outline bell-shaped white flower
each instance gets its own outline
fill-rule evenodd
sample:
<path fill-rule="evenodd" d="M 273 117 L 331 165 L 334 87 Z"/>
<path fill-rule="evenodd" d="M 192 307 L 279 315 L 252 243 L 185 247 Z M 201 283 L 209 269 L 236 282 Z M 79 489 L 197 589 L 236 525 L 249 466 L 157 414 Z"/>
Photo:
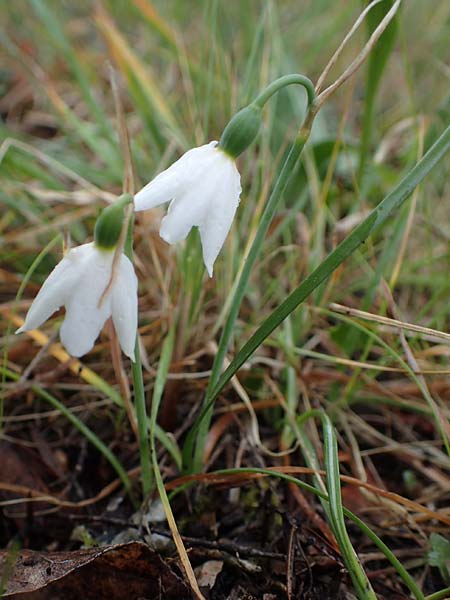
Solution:
<path fill-rule="evenodd" d="M 122 253 L 115 268 L 115 272 L 111 281 L 114 253 L 114 249 L 101 249 L 93 242 L 71 249 L 51 273 L 44 283 L 29 310 L 24 324 L 16 333 L 37 328 L 62 306 L 66 307 L 66 315 L 60 331 L 61 341 L 71 355 L 78 357 L 90 351 L 106 320 L 111 316 L 117 333 L 120 345 L 124 353 L 134 361 L 134 352 L 137 324 L 137 281 L 132 262 Z"/>
<path fill-rule="evenodd" d="M 170 244 L 184 240 L 193 226 L 198 226 L 201 239 L 204 263 L 211 278 L 214 263 L 230 229 L 239 202 L 241 190 L 240 176 L 233 158 L 224 152 L 217 142 L 213 142 L 190 150 L 168 168 L 157 176 L 135 195 L 134 202 L 135 211 L 148 210 L 166 202 L 171 201 L 167 215 L 163 218 L 160 230 L 161 237 Z"/>

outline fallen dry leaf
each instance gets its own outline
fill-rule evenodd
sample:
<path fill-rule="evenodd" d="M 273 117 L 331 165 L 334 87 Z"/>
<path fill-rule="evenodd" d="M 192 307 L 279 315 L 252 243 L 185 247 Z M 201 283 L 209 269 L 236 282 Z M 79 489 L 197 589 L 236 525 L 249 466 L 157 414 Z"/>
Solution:
<path fill-rule="evenodd" d="M 191 598 L 188 588 L 184 582 L 156 552 L 143 543 L 133 542 L 127 544 L 67 552 L 53 552 L 49 553 L 24 550 L 19 553 L 5 583 L 4 598 L 13 598 L 17 600 L 95 600 L 102 597 L 111 600 L 136 600 L 140 598 L 151 599 L 180 600 Z M 8 552 L 2 550 L 0 557 L 2 567 L 8 563 Z"/>

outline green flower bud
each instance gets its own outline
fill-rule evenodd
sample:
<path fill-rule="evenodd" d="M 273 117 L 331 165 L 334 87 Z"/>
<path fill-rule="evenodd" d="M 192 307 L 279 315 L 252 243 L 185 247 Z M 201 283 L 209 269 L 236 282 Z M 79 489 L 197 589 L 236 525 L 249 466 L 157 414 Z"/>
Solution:
<path fill-rule="evenodd" d="M 124 219 L 124 207 L 133 201 L 131 194 L 124 194 L 113 204 L 103 209 L 95 224 L 94 235 L 95 244 L 100 248 L 107 249 L 111 249 L 115 247 L 120 237 Z"/>
<path fill-rule="evenodd" d="M 254 140 L 259 130 L 261 123 L 261 109 L 252 103 L 234 115 L 225 128 L 222 135 L 218 146 L 227 154 L 233 158 L 239 156 Z"/>

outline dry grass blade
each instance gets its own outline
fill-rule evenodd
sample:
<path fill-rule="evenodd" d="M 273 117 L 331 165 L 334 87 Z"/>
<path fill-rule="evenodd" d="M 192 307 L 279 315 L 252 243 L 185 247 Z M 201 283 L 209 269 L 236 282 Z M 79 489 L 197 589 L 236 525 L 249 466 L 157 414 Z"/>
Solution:
<path fill-rule="evenodd" d="M 322 72 L 316 84 L 316 93 L 318 94 L 322 91 L 326 78 L 342 53 L 348 42 L 363 22 L 368 13 L 378 4 L 384 0 L 373 0 L 361 13 L 352 26 Z"/>
<path fill-rule="evenodd" d="M 382 315 L 378 315 L 350 307 L 335 303 L 330 303 L 329 309 L 338 313 L 356 317 L 366 320 L 389 326 L 398 329 L 402 329 L 429 336 L 429 339 L 444 340 L 450 344 L 450 334 L 437 330 L 425 327 L 391 318 Z"/>
<path fill-rule="evenodd" d="M 317 101 L 317 110 L 321 107 L 332 94 L 338 89 L 357 71 L 367 58 L 375 45 L 397 12 L 401 4 L 401 0 L 396 0 L 386 15 L 372 34 L 364 47 L 358 55 L 339 77 L 332 84 L 319 94 Z M 337 52 L 341 52 L 339 48 Z M 377 2 L 371 4 L 373 5 Z"/>

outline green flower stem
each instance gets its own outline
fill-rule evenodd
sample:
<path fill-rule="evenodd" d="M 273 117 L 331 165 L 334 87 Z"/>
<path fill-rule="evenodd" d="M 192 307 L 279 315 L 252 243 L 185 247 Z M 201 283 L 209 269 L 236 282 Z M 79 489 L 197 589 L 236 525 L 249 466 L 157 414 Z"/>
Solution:
<path fill-rule="evenodd" d="M 399 209 L 412 192 L 422 181 L 450 149 L 450 127 L 449 125 L 425 155 L 394 189 L 380 203 L 361 224 L 356 227 L 353 231 L 267 318 L 240 350 L 227 368 L 220 377 L 217 382 L 208 387 L 203 409 L 191 431 L 198 430 L 198 450 L 197 465 L 205 435 L 204 422 L 209 426 L 209 422 L 213 404 L 218 395 L 242 365 L 280 324 L 291 313 L 357 249 L 373 233 L 386 222 L 391 215 Z M 239 305 L 233 306 L 227 321 L 221 341 L 221 347 L 226 331 L 231 336 L 227 329 L 230 325 L 231 314 L 237 313 Z M 218 351 L 211 376 L 211 383 L 219 370 L 215 365 L 220 359 Z M 244 271 L 234 298 L 242 294 L 241 283 L 244 275 Z M 220 349 L 225 355 L 225 345 Z"/>
<path fill-rule="evenodd" d="M 136 331 L 135 354 L 135 360 L 132 364 L 132 372 L 135 406 L 138 431 L 138 438 L 140 457 L 142 488 L 144 498 L 148 497 L 151 491 L 153 482 L 152 477 L 148 422 L 146 407 L 146 402 L 143 379 L 142 363 L 141 363 L 138 331 Z M 133 263 L 133 216 L 131 216 L 129 223 L 124 249 L 126 255 Z"/>
<path fill-rule="evenodd" d="M 135 356 L 135 362 L 132 362 L 132 372 L 135 402 L 136 415 L 138 430 L 138 437 L 141 469 L 142 489 L 144 498 L 148 497 L 152 488 L 152 478 L 150 454 L 149 436 L 145 394 L 138 336 L 136 331 Z"/>
<path fill-rule="evenodd" d="M 308 107 L 313 103 L 316 96 L 315 93 L 314 86 L 310 79 L 300 74 L 290 74 L 281 77 L 270 83 L 262 93 L 254 100 L 253 104 L 257 105 L 261 109 L 271 97 L 274 94 L 284 87 L 294 84 L 302 85 L 304 87 L 307 94 L 308 102 Z"/>
<path fill-rule="evenodd" d="M 251 271 L 259 253 L 271 223 L 287 185 L 289 178 L 295 167 L 310 133 L 314 116 L 314 111 L 310 110 L 300 131 L 290 150 L 264 211 L 234 294 L 230 309 L 221 337 L 213 365 L 203 405 L 204 409 L 201 420 L 198 424 L 198 430 L 193 465 L 192 458 L 193 437 L 196 431 L 195 426 L 191 431 L 186 441 L 184 452 L 185 465 L 189 471 L 191 466 L 195 472 L 201 470 L 203 462 L 204 447 L 212 415 L 213 402 L 217 395 L 213 392 L 217 386 L 230 340 L 233 333 L 240 307 L 246 291 Z"/>

